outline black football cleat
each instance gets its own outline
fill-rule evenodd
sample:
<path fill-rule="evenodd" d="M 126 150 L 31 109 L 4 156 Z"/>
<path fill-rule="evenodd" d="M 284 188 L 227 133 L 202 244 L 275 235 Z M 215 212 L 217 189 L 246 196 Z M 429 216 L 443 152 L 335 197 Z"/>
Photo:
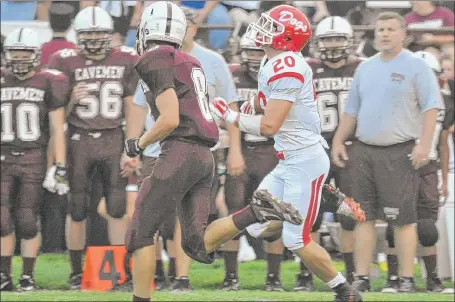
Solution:
<path fill-rule="evenodd" d="M 257 219 L 262 223 L 273 220 L 278 221 L 286 221 L 290 223 L 295 225 L 299 225 L 303 223 L 303 218 L 297 209 L 289 203 L 280 200 L 273 196 L 271 193 L 264 189 L 259 189 L 254 192 L 252 200 L 250 204 L 252 208 Z"/>
<path fill-rule="evenodd" d="M 239 290 L 239 281 L 237 276 L 233 273 L 230 273 L 226 275 L 222 285 L 221 289 L 227 291 L 235 291 Z"/>

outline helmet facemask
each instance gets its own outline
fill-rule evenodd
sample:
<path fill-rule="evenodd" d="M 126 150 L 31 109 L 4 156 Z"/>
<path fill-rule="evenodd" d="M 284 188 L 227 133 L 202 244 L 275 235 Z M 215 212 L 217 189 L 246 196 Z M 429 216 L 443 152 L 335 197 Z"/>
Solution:
<path fill-rule="evenodd" d="M 89 30 L 91 31 L 80 31 L 77 33 L 78 47 L 81 52 L 84 56 L 103 56 L 107 54 L 111 48 L 110 45 L 112 38 L 112 32 L 103 30 L 97 31 Z"/>
<path fill-rule="evenodd" d="M 24 78 L 26 75 L 35 70 L 35 68 L 39 66 L 40 62 L 40 50 L 32 48 L 17 47 L 9 47 L 5 49 L 5 62 L 7 67 L 10 68 L 14 75 L 19 78 Z"/>
<path fill-rule="evenodd" d="M 332 63 L 336 63 L 348 57 L 350 53 L 351 41 L 347 36 L 342 36 L 339 35 L 335 36 L 330 36 L 318 37 L 316 40 L 317 50 L 319 53 L 319 58 L 323 61 L 331 62 Z"/>
<path fill-rule="evenodd" d="M 251 39 L 251 40 L 255 41 L 257 46 L 262 46 L 271 45 L 273 41 L 273 38 L 284 33 L 285 27 L 279 22 L 275 20 L 267 13 L 262 13 L 260 18 L 258 19 L 256 23 L 250 23 L 245 34 L 247 38 Z"/>
<path fill-rule="evenodd" d="M 253 79 L 257 80 L 257 78 L 260 67 L 261 62 L 264 56 L 264 51 L 260 49 L 241 48 L 241 56 L 242 62 L 246 67 L 248 71 L 248 73 Z"/>

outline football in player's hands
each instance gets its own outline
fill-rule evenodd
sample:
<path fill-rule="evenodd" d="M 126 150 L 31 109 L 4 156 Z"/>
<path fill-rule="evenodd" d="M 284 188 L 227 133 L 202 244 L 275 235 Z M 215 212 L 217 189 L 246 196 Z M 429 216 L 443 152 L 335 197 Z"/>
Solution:
<path fill-rule="evenodd" d="M 250 98 L 249 102 L 250 104 L 253 108 L 255 113 L 253 114 L 260 114 L 264 113 L 264 109 L 266 105 L 265 99 L 263 98 L 258 98 L 258 95 L 254 95 Z"/>

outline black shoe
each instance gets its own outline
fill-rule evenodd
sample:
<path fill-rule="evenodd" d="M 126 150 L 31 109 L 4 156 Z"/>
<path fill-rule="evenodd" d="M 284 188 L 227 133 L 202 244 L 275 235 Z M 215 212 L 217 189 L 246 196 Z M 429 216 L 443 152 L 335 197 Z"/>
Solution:
<path fill-rule="evenodd" d="M 162 290 L 166 288 L 166 279 L 164 275 L 155 275 L 155 280 L 154 278 L 155 285 L 155 289 L 158 290 Z"/>
<path fill-rule="evenodd" d="M 0 291 L 13 291 L 13 284 L 11 276 L 7 276 L 3 273 L 0 273 Z"/>
<path fill-rule="evenodd" d="M 80 274 L 71 274 L 68 282 L 70 290 L 80 290 L 81 286 L 82 278 L 82 273 L 78 273 Z"/>
<path fill-rule="evenodd" d="M 276 274 L 269 274 L 267 277 L 265 284 L 265 290 L 268 291 L 277 291 L 281 292 L 284 291 L 280 280 L 280 276 Z"/>
<path fill-rule="evenodd" d="M 323 186 L 322 193 L 323 199 L 329 208 L 336 209 L 336 213 L 342 215 L 349 217 L 357 221 L 363 222 L 366 220 L 364 211 L 357 202 L 352 199 L 348 197 L 338 189 L 329 184 L 324 184 Z"/>
<path fill-rule="evenodd" d="M 299 225 L 303 223 L 303 218 L 297 209 L 289 203 L 280 200 L 275 197 L 265 189 L 261 189 L 254 192 L 252 200 L 250 204 L 252 208 L 257 219 L 262 223 L 272 220 L 285 221 L 295 225 Z"/>
<path fill-rule="evenodd" d="M 381 291 L 381 293 L 394 293 L 392 294 L 398 293 L 399 285 L 399 280 L 397 276 L 389 276 L 389 279 L 388 277 L 386 285 Z"/>
<path fill-rule="evenodd" d="M 175 292 L 186 291 L 192 291 L 192 289 L 190 285 L 190 280 L 186 277 L 177 277 L 171 286 L 171 290 Z"/>
<path fill-rule="evenodd" d="M 431 279 L 427 279 L 427 291 L 429 292 L 445 294 L 454 294 L 454 289 L 452 288 L 446 288 L 442 283 L 439 278 L 429 278 Z"/>
<path fill-rule="evenodd" d="M 296 284 L 294 291 L 298 291 L 311 292 L 314 290 L 313 277 L 311 273 L 309 272 L 301 272 L 301 273 L 297 275 Z"/>
<path fill-rule="evenodd" d="M 22 275 L 19 280 L 19 283 L 17 289 L 19 291 L 25 292 L 26 291 L 32 291 L 36 289 L 35 282 L 33 276 L 27 275 Z"/>
<path fill-rule="evenodd" d="M 110 291 L 115 292 L 132 292 L 133 290 L 133 279 L 131 274 L 127 274 L 124 282 L 113 287 Z"/>
<path fill-rule="evenodd" d="M 359 302 L 363 301 L 363 299 L 358 290 L 355 289 L 346 282 L 341 287 L 336 290 L 336 295 L 334 301 L 337 302 L 348 302 L 346 301 L 353 302 Z"/>
<path fill-rule="evenodd" d="M 415 293 L 416 291 L 414 280 L 414 279 L 410 277 L 405 277 L 407 278 L 400 278 L 399 283 L 399 287 L 398 291 L 401 293 Z"/>
<path fill-rule="evenodd" d="M 355 290 L 359 292 L 369 292 L 371 288 L 370 285 L 370 280 L 367 278 L 358 278 L 353 282 L 351 287 Z"/>
<path fill-rule="evenodd" d="M 238 278 L 234 273 L 230 273 L 226 275 L 222 285 L 222 290 L 227 290 L 225 291 L 234 290 L 236 291 L 239 290 L 239 283 Z"/>

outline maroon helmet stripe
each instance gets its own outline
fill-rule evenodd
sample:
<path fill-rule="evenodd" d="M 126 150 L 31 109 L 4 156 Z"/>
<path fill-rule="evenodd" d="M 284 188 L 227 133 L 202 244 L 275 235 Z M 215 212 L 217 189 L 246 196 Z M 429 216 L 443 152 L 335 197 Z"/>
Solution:
<path fill-rule="evenodd" d="M 167 19 L 165 31 L 165 35 L 171 34 L 170 33 L 171 28 L 172 14 L 172 7 L 170 2 L 167 2 Z"/>
<path fill-rule="evenodd" d="M 95 6 L 91 7 L 93 8 L 92 11 L 92 26 L 96 26 L 95 11 Z"/>
<path fill-rule="evenodd" d="M 24 28 L 21 28 L 19 32 L 18 38 L 18 42 L 21 42 L 22 35 Z"/>

